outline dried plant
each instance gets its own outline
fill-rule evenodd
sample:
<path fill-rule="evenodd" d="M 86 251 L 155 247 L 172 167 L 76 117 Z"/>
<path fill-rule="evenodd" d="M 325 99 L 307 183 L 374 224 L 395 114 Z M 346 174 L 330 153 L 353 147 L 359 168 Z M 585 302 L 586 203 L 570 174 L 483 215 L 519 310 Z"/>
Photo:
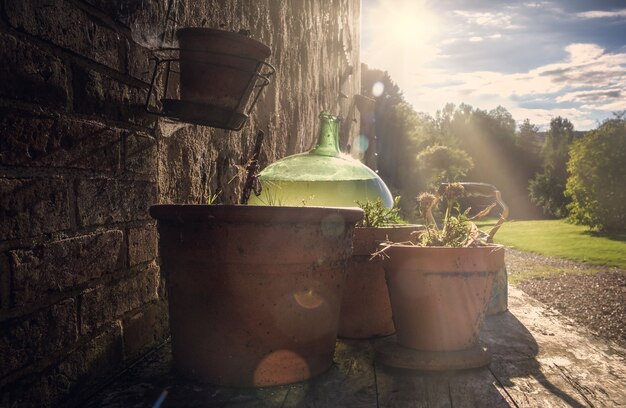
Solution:
<path fill-rule="evenodd" d="M 395 242 L 387 241 L 382 243 L 381 249 L 372 254 L 372 258 L 379 256 L 387 258 L 386 250 L 393 245 L 433 246 L 454 247 L 467 247 L 489 245 L 492 241 L 493 235 L 506 219 L 501 216 L 497 224 L 487 233 L 479 230 L 473 220 L 479 219 L 489 214 L 496 204 L 494 203 L 471 218 L 468 217 L 469 208 L 461 213 L 458 199 L 465 195 L 464 186 L 460 183 L 450 183 L 442 194 L 421 193 L 417 198 L 420 214 L 426 222 L 426 229 L 412 233 L 416 237 L 408 242 Z M 442 196 L 446 198 L 446 210 L 441 229 L 439 228 L 432 214 L 433 207 L 441 200 Z"/>
<path fill-rule="evenodd" d="M 439 228 L 432 215 L 432 209 L 435 203 L 439 201 L 440 196 L 426 193 L 420 195 L 418 198 L 420 205 L 420 211 L 426 222 L 427 227 L 425 231 L 421 232 L 417 240 L 417 245 L 424 246 L 465 247 L 480 244 L 480 232 L 474 223 L 469 220 L 467 216 L 469 209 L 461 213 L 459 207 L 458 199 L 465 195 L 465 190 L 462 184 L 458 183 L 452 183 L 447 185 L 443 195 L 447 204 L 444 218 L 442 228 Z M 432 198 L 434 195 L 435 198 L 434 203 Z M 454 211 L 457 215 L 452 215 Z"/>

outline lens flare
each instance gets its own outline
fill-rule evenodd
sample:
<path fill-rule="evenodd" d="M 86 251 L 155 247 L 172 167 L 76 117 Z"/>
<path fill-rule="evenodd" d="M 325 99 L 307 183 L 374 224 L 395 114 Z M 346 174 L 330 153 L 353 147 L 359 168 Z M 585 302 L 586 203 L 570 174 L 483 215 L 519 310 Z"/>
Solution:
<path fill-rule="evenodd" d="M 359 135 L 356 139 L 354 145 L 355 152 L 359 155 L 363 155 L 367 150 L 369 146 L 369 138 L 363 135 Z"/>
<path fill-rule="evenodd" d="M 299 381 L 306 379 L 310 376 L 310 372 L 308 364 L 306 360 L 296 353 L 290 350 L 277 350 L 267 355 L 257 366 L 254 373 L 253 380 L 255 386 L 271 386 L 279 384 L 289 383 Z"/>
<path fill-rule="evenodd" d="M 383 83 L 379 81 L 378 81 L 374 83 L 372 87 L 372 95 L 375 97 L 380 97 L 384 92 L 385 87 Z"/>
<path fill-rule="evenodd" d="M 307 309 L 314 309 L 320 306 L 324 302 L 324 298 L 317 293 L 312 289 L 300 291 L 294 294 L 294 298 L 299 305 Z"/>

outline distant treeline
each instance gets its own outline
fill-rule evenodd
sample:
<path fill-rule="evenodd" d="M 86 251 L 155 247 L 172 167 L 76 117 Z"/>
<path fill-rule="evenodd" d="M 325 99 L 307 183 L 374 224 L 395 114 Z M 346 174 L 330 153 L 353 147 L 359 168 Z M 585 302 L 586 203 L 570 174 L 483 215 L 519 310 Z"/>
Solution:
<path fill-rule="evenodd" d="M 566 217 L 572 206 L 572 194 L 566 194 L 570 149 L 575 141 L 584 139 L 586 132 L 576 131 L 568 119 L 560 117 L 552 118 L 549 130 L 541 131 L 527 119 L 518 125 L 505 107 L 500 106 L 488 111 L 475 108 L 466 104 L 447 104 L 433 116 L 415 111 L 404 98 L 401 91 L 387 73 L 362 65 L 362 94 L 376 99 L 375 114 L 368 119 L 375 122 L 377 156 L 365 155 L 376 160 L 379 173 L 395 194 L 402 195 L 401 205 L 405 214 L 411 214 L 415 204 L 414 198 L 419 192 L 436 190 L 439 183 L 449 181 L 474 181 L 490 183 L 498 187 L 511 210 L 511 218 Z M 374 96 L 372 90 L 377 81 L 384 85 L 382 94 Z M 623 122 L 620 115 L 616 120 Z"/>

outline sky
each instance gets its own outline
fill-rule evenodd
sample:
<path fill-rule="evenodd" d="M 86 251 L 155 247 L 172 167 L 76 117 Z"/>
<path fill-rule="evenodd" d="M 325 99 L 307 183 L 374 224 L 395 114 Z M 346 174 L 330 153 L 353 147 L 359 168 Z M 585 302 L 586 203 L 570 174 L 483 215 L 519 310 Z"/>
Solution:
<path fill-rule="evenodd" d="M 570 120 L 578 131 L 595 128 L 604 119 L 626 109 L 626 0 L 557 0 L 545 1 L 477 0 L 362 0 L 361 60 L 370 67 L 387 71 L 403 92 L 406 100 L 418 111 L 433 115 L 447 103 L 466 103 L 476 108 L 490 110 L 500 105 L 506 108 L 520 125 L 525 118 L 545 130 L 552 117 L 561 116 Z"/>

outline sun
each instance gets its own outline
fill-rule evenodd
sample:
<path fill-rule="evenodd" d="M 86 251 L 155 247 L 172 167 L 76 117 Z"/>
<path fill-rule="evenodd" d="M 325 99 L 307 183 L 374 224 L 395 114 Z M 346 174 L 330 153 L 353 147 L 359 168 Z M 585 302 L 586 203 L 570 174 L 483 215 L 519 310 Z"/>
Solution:
<path fill-rule="evenodd" d="M 403 89 L 428 80 L 430 74 L 427 68 L 428 63 L 436 58 L 439 53 L 436 43 L 439 30 L 439 20 L 426 1 L 414 0 L 380 0 L 376 3 L 363 2 L 362 48 L 362 60 L 374 68 L 380 68 L 384 67 Z M 406 82 L 406 78 L 411 78 L 411 83 Z"/>
<path fill-rule="evenodd" d="M 425 2 L 415 1 L 382 0 L 377 6 L 366 12 L 372 13 L 367 17 L 371 26 L 369 27 L 373 35 L 373 41 L 386 44 L 390 47 L 412 49 L 418 49 L 428 45 L 437 33 L 437 16 L 430 10 Z"/>

